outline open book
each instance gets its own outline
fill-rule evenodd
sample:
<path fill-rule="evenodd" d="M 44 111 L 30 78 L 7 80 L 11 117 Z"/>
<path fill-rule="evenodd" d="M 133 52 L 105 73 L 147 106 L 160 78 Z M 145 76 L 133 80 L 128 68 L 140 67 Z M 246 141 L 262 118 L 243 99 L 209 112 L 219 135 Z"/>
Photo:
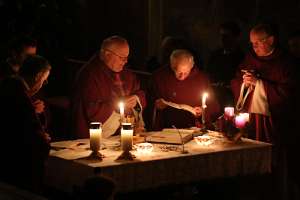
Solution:
<path fill-rule="evenodd" d="M 149 142 L 165 143 L 174 144 L 179 144 L 186 143 L 193 139 L 193 135 L 195 132 L 195 130 L 185 129 L 173 129 L 169 128 L 171 129 L 164 129 L 161 131 L 153 132 L 149 132 L 150 135 L 146 137 L 146 141 Z M 179 131 L 182 137 L 182 141 L 181 142 L 181 138 L 178 132 Z"/>
<path fill-rule="evenodd" d="M 165 101 L 167 100 L 162 99 L 163 103 L 174 108 L 178 109 L 182 109 L 192 113 L 193 115 L 197 115 L 196 114 L 193 107 L 189 105 L 185 104 L 177 104 L 169 101 Z"/>

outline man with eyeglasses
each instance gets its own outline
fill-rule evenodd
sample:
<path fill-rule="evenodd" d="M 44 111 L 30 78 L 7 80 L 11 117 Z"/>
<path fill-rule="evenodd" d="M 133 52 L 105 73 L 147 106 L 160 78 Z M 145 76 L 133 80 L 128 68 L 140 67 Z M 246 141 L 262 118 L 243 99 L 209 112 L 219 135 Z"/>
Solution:
<path fill-rule="evenodd" d="M 292 116 L 291 112 L 293 104 L 293 94 L 295 87 L 293 73 L 295 68 L 293 61 L 289 55 L 280 48 L 277 43 L 277 35 L 273 27 L 269 24 L 258 24 L 250 30 L 250 40 L 252 47 L 251 51 L 247 54 L 243 62 L 241 63 L 237 72 L 237 77 L 231 81 L 232 89 L 237 103 L 236 106 L 238 112 L 246 112 L 250 113 L 250 127 L 248 133 L 248 137 L 257 140 L 274 144 L 273 151 L 273 166 L 272 170 L 277 177 L 277 183 L 282 182 L 280 175 L 283 171 L 285 163 L 283 159 L 283 145 L 294 136 L 289 135 L 290 126 L 289 122 Z M 284 191 L 276 189 L 276 191 Z"/>
<path fill-rule="evenodd" d="M 103 123 L 103 136 L 108 137 L 116 132 L 115 131 L 119 128 L 120 120 L 118 103 L 122 100 L 125 106 L 125 113 L 132 114 L 133 112 L 142 110 L 145 105 L 145 97 L 144 93 L 140 88 L 140 83 L 135 75 L 124 67 L 127 62 L 129 51 L 129 45 L 126 39 L 119 36 L 111 36 L 103 41 L 99 52 L 95 54 L 83 68 L 79 72 L 75 85 L 72 99 L 71 100 L 71 121 L 71 127 L 72 133 L 78 138 L 85 138 L 89 137 L 89 123 L 94 121 Z"/>

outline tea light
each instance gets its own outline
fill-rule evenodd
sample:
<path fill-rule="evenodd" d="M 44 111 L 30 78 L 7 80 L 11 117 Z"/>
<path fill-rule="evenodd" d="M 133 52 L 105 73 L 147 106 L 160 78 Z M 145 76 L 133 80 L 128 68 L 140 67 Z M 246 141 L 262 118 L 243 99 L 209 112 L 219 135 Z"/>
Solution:
<path fill-rule="evenodd" d="M 132 124 L 130 123 L 122 123 L 121 134 L 121 147 L 123 151 L 128 151 L 132 150 L 133 140 L 133 133 Z"/>
<path fill-rule="evenodd" d="M 240 114 L 236 116 L 235 119 L 235 126 L 238 128 L 244 128 L 246 123 L 246 121 L 245 116 L 244 116 Z"/>
<path fill-rule="evenodd" d="M 225 107 L 224 110 L 224 115 L 225 119 L 229 119 L 233 117 L 234 115 L 234 107 Z"/>
<path fill-rule="evenodd" d="M 101 142 L 102 132 L 101 123 L 97 122 L 91 122 L 90 125 L 89 134 L 90 132 L 90 149 L 94 152 L 96 152 L 100 150 L 100 146 Z"/>
<path fill-rule="evenodd" d="M 150 154 L 153 150 L 153 145 L 150 143 L 140 143 L 136 145 L 137 151 L 139 154 Z"/>
<path fill-rule="evenodd" d="M 213 142 L 213 140 L 210 136 L 206 135 L 201 135 L 203 136 L 198 136 L 194 137 L 194 139 L 198 145 L 204 146 L 208 146 L 212 144 Z"/>

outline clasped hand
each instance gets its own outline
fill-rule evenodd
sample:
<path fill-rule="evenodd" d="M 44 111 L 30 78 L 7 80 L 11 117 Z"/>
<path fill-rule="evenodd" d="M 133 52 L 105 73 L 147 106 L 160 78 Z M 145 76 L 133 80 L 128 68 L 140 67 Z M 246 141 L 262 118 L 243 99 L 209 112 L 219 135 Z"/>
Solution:
<path fill-rule="evenodd" d="M 248 87 L 252 85 L 255 86 L 258 79 L 256 77 L 253 73 L 246 72 L 243 76 L 242 79 L 243 77 L 243 83 L 244 83 L 246 87 Z"/>

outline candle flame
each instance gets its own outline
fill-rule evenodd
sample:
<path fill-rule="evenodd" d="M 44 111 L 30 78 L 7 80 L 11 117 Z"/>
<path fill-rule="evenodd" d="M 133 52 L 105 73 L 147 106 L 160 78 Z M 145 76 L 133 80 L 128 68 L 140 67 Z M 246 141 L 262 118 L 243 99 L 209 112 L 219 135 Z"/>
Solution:
<path fill-rule="evenodd" d="M 208 94 L 206 91 L 204 94 L 203 92 L 202 99 L 202 107 L 204 107 L 205 109 L 206 105 L 206 100 L 208 96 Z"/>

